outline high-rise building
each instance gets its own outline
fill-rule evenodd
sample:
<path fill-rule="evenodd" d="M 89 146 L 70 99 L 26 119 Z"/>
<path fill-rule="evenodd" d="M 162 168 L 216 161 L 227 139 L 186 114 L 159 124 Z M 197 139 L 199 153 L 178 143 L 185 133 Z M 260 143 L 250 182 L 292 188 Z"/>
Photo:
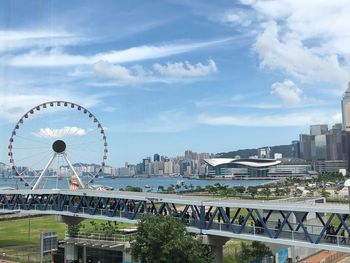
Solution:
<path fill-rule="evenodd" d="M 347 164 L 348 172 L 350 169 L 350 81 L 348 85 L 348 87 L 343 96 L 342 101 L 342 125 L 343 131 L 342 138 L 342 142 L 344 146 L 343 151 L 343 155 L 345 160 Z"/>
<path fill-rule="evenodd" d="M 264 148 L 261 148 L 257 149 L 257 152 L 258 158 L 270 158 L 271 151 L 272 150 L 268 147 Z"/>
<path fill-rule="evenodd" d="M 329 156 L 327 149 L 329 148 L 329 141 L 327 145 L 327 141 L 328 135 L 326 134 L 319 134 L 314 136 L 315 151 L 315 155 L 313 157 L 314 160 L 327 160 Z"/>
<path fill-rule="evenodd" d="M 342 101 L 342 118 L 343 130 L 349 132 L 350 132 L 350 83 L 349 81 L 349 85 L 343 96 Z"/>
<path fill-rule="evenodd" d="M 326 124 L 320 124 L 316 125 L 311 125 L 310 128 L 310 135 L 314 135 L 314 136 L 318 135 L 322 135 L 327 133 L 328 131 L 328 125 Z"/>
<path fill-rule="evenodd" d="M 329 154 L 330 160 L 345 160 L 345 157 L 343 153 L 344 152 L 343 139 L 342 128 L 342 124 L 338 123 L 338 124 L 333 125 L 332 129 L 329 131 L 330 135 L 329 137 L 330 141 L 329 148 Z"/>
<path fill-rule="evenodd" d="M 160 159 L 160 155 L 156 153 L 157 154 L 154 154 L 153 160 L 154 162 L 158 161 L 159 163 Z"/>
<path fill-rule="evenodd" d="M 186 150 L 185 153 L 185 159 L 188 160 L 192 160 L 193 158 L 192 159 L 192 154 L 193 154 L 191 150 Z"/>
<path fill-rule="evenodd" d="M 308 161 L 311 161 L 312 159 L 313 154 L 312 147 L 312 143 L 314 136 L 312 136 L 305 134 L 301 134 L 299 135 L 300 145 L 300 157 Z"/>
<path fill-rule="evenodd" d="M 151 162 L 151 157 L 145 157 L 147 158 L 143 158 L 143 163 L 142 161 L 143 167 L 143 172 L 147 174 L 149 170 L 149 169 L 148 167 Z"/>
<path fill-rule="evenodd" d="M 300 158 L 300 142 L 296 140 L 295 140 L 293 141 L 292 142 L 292 157 L 296 158 Z"/>

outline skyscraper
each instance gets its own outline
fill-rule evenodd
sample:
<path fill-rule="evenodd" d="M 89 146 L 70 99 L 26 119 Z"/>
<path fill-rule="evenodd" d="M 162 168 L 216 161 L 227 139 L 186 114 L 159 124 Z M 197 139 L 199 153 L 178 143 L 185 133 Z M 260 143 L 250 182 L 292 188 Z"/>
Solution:
<path fill-rule="evenodd" d="M 350 83 L 349 81 L 349 86 L 345 92 L 342 99 L 342 114 L 343 126 L 343 130 L 350 132 Z"/>
<path fill-rule="evenodd" d="M 156 153 L 156 155 L 155 153 L 153 158 L 154 162 L 158 161 L 159 163 L 160 159 L 160 155 Z"/>
<path fill-rule="evenodd" d="M 345 152 L 345 158 L 347 163 L 348 171 L 350 170 L 350 82 L 349 85 L 343 96 L 342 101 L 342 118 L 343 138 L 343 143 L 345 143 L 345 148 L 344 146 Z"/>
<path fill-rule="evenodd" d="M 310 135 L 322 135 L 327 133 L 328 131 L 328 125 L 326 124 L 318 124 L 316 125 L 311 125 L 310 128 Z"/>

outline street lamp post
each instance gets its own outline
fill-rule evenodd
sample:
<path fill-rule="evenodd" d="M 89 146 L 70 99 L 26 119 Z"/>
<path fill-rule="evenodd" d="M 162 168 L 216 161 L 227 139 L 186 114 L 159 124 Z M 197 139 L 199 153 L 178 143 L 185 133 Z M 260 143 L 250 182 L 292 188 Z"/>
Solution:
<path fill-rule="evenodd" d="M 350 212 L 350 179 L 348 179 L 344 182 L 344 186 L 348 188 L 348 193 L 349 207 L 349 214 Z"/>

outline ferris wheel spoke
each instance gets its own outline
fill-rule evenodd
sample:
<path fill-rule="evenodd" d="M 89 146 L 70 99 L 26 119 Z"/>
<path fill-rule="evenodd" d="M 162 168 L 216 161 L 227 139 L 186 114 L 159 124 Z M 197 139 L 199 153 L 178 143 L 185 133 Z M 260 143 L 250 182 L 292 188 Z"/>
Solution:
<path fill-rule="evenodd" d="M 44 136 L 39 137 L 42 138 L 46 140 L 48 140 L 52 138 L 52 135 L 47 132 L 47 128 L 42 128 L 41 127 L 40 132 L 44 133 Z"/>
<path fill-rule="evenodd" d="M 19 138 L 25 140 L 31 141 L 37 143 L 43 144 L 47 146 L 48 145 L 50 144 L 47 142 L 40 141 L 32 138 L 25 137 L 20 135 L 16 135 L 16 138 Z"/>
<path fill-rule="evenodd" d="M 31 173 L 33 173 L 34 174 L 33 179 L 34 180 L 40 176 L 41 172 L 38 172 L 37 170 L 30 167 L 27 167 L 20 173 L 17 174 L 21 177 L 24 177 L 26 172 Z"/>
<path fill-rule="evenodd" d="M 16 171 L 16 177 L 26 184 L 24 186 L 32 186 L 33 189 L 45 187 L 57 188 L 62 186 L 61 180 L 66 180 L 69 188 L 71 175 L 76 175 L 78 182 L 83 188 L 84 184 L 80 180 L 80 176 L 85 181 L 91 182 L 99 172 L 105 161 L 107 154 L 107 145 L 106 136 L 103 128 L 95 116 L 87 109 L 74 103 L 63 101 L 53 101 L 41 104 L 31 109 L 17 122 L 10 138 L 8 154 L 12 168 Z M 93 166 L 88 168 L 86 163 Z M 99 156 L 103 158 L 96 158 Z"/>
<path fill-rule="evenodd" d="M 97 134 L 95 129 L 95 133 L 91 132 L 90 134 L 79 136 L 77 134 L 78 131 L 77 131 L 73 134 L 72 135 L 67 137 L 66 139 L 67 143 L 67 145 L 74 146 L 86 145 L 87 144 L 100 142 L 102 146 L 103 140 L 101 139 L 95 139 L 97 138 L 89 139 L 85 139 L 92 136 L 97 137 Z"/>
<path fill-rule="evenodd" d="M 100 143 L 98 144 L 103 145 L 103 140 L 89 140 L 91 141 L 86 141 L 79 143 L 75 142 L 77 143 L 69 143 L 69 146 L 77 146 L 88 145 L 94 143 Z"/>
<path fill-rule="evenodd" d="M 47 149 L 47 145 L 45 148 L 45 146 L 42 146 L 38 147 L 14 147 L 11 149 L 18 150 L 25 150 L 29 149 L 27 150 L 42 149 Z"/>
<path fill-rule="evenodd" d="M 17 159 L 17 161 L 15 162 L 19 163 L 24 162 L 22 161 L 27 160 L 33 158 L 37 158 L 39 156 L 45 156 L 43 155 L 47 156 L 47 154 L 48 154 L 53 151 L 50 149 L 48 150 L 41 151 L 39 152 L 35 152 L 35 155 L 34 153 L 29 156 L 23 157 L 25 158 Z"/>

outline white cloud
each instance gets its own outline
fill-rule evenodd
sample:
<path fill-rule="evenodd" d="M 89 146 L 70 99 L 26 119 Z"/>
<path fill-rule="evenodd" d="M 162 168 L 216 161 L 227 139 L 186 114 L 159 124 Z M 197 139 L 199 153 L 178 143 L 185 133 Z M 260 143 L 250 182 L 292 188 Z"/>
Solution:
<path fill-rule="evenodd" d="M 275 21 L 267 24 L 264 31 L 257 39 L 254 48 L 261 60 L 261 66 L 281 70 L 292 76 L 297 78 L 302 81 L 311 82 L 317 82 L 322 81 L 339 84 L 345 84 L 350 76 L 349 66 L 341 66 L 337 58 L 337 54 L 330 54 L 325 56 L 321 56 L 317 54 L 311 49 L 303 45 L 303 43 L 296 39 L 290 39 L 286 41 L 280 40 L 278 36 L 278 27 Z"/>
<path fill-rule="evenodd" d="M 296 86 L 291 80 L 286 80 L 283 82 L 277 82 L 272 84 L 272 93 L 277 95 L 282 99 L 283 103 L 284 106 L 289 107 L 298 105 L 301 101 L 302 90 L 297 87 Z"/>
<path fill-rule="evenodd" d="M 217 72 L 217 68 L 216 63 L 212 60 L 210 58 L 207 65 L 203 65 L 202 63 L 198 63 L 193 65 L 188 62 L 189 61 L 181 62 L 167 63 L 166 65 L 156 64 L 153 65 L 153 68 L 161 74 L 166 76 L 181 77 L 199 77 L 209 75 L 209 74 Z"/>
<path fill-rule="evenodd" d="M 291 77 L 294 77 L 302 81 L 313 83 L 316 82 L 326 82 L 336 84 L 339 88 L 343 89 L 350 78 L 350 32 L 348 29 L 350 22 L 350 6 L 348 0 L 339 0 L 335 1 L 323 0 L 295 1 L 296 0 L 242 1 L 242 3 L 251 7 L 256 13 L 257 21 L 261 24 L 260 31 L 253 49 L 258 55 L 261 60 L 261 66 L 276 70 L 281 70 Z"/>
<path fill-rule="evenodd" d="M 94 65 L 94 71 L 105 76 L 117 79 L 123 81 L 131 82 L 140 81 L 143 75 L 138 73 L 139 72 L 132 72 L 132 70 L 120 65 L 115 65 L 102 61 L 100 61 Z"/>
<path fill-rule="evenodd" d="M 85 136 L 87 133 L 88 132 L 84 129 L 76 127 L 69 126 L 65 126 L 65 127 L 58 129 L 44 128 L 40 128 L 38 132 L 33 132 L 33 136 L 34 135 L 41 138 L 60 138 L 72 136 Z"/>
<path fill-rule="evenodd" d="M 19 91 L 17 93 L 13 93 L 9 92 L 4 94 L 1 94 L 0 99 L 0 119 L 6 120 L 12 122 L 17 122 L 23 114 L 35 106 L 47 101 L 52 101 L 59 100 L 75 102 L 89 108 L 99 104 L 102 98 L 106 96 L 106 94 L 92 95 L 84 95 L 84 99 L 78 94 L 73 94 L 69 92 L 60 90 L 51 89 L 43 91 L 41 90 L 35 90 L 33 89 L 30 95 L 25 92 Z"/>
<path fill-rule="evenodd" d="M 205 114 L 199 115 L 198 120 L 199 123 L 208 125 L 217 126 L 235 126 L 258 127 L 278 127 L 301 126 L 308 126 L 312 124 L 323 123 L 330 123 L 339 122 L 339 112 L 323 111 L 304 111 L 306 112 L 289 113 L 285 114 L 257 115 L 226 115 L 216 116 Z"/>
<path fill-rule="evenodd" d="M 160 58 L 204 48 L 224 44 L 232 39 L 222 39 L 213 41 L 188 43 L 186 44 L 174 44 L 154 45 L 133 47 L 123 50 L 116 50 L 103 53 L 98 53 L 91 56 L 75 55 L 66 53 L 60 48 L 53 48 L 49 50 L 43 49 L 35 49 L 27 53 L 9 56 L 5 56 L 1 58 L 1 63 L 17 67 L 58 67 L 84 65 L 92 65 L 101 61 L 105 61 L 111 63 L 121 63 L 145 60 L 150 59 Z"/>
<path fill-rule="evenodd" d="M 0 52 L 10 51 L 14 51 L 20 49 L 26 49 L 36 47 L 42 48 L 49 47 L 53 45 L 58 46 L 74 45 L 80 42 L 86 41 L 86 39 L 78 36 L 74 34 L 62 31 L 18 31 L 4 30 L 0 30 L 0 40 L 1 38 Z"/>
<path fill-rule="evenodd" d="M 168 83 L 180 82 L 185 81 L 184 78 L 188 79 L 202 77 L 206 76 L 217 71 L 216 63 L 210 59 L 207 65 L 199 63 L 192 65 L 188 61 L 184 62 L 167 63 L 166 65 L 157 64 L 152 65 L 154 70 L 147 70 L 143 67 L 139 65 L 135 65 L 128 68 L 117 64 L 113 64 L 103 61 L 98 62 L 94 66 L 94 71 L 99 74 L 116 80 L 119 83 L 112 83 L 112 86 L 133 84 L 138 83 L 153 83 L 157 82 Z M 110 83 L 103 83 L 103 86 L 110 86 Z"/>
<path fill-rule="evenodd" d="M 235 8 L 234 9 L 230 9 L 225 11 L 224 13 L 218 14 L 212 17 L 211 19 L 218 22 L 235 26 L 241 26 L 246 27 L 252 24 L 253 20 L 252 13 L 245 9 Z"/>

